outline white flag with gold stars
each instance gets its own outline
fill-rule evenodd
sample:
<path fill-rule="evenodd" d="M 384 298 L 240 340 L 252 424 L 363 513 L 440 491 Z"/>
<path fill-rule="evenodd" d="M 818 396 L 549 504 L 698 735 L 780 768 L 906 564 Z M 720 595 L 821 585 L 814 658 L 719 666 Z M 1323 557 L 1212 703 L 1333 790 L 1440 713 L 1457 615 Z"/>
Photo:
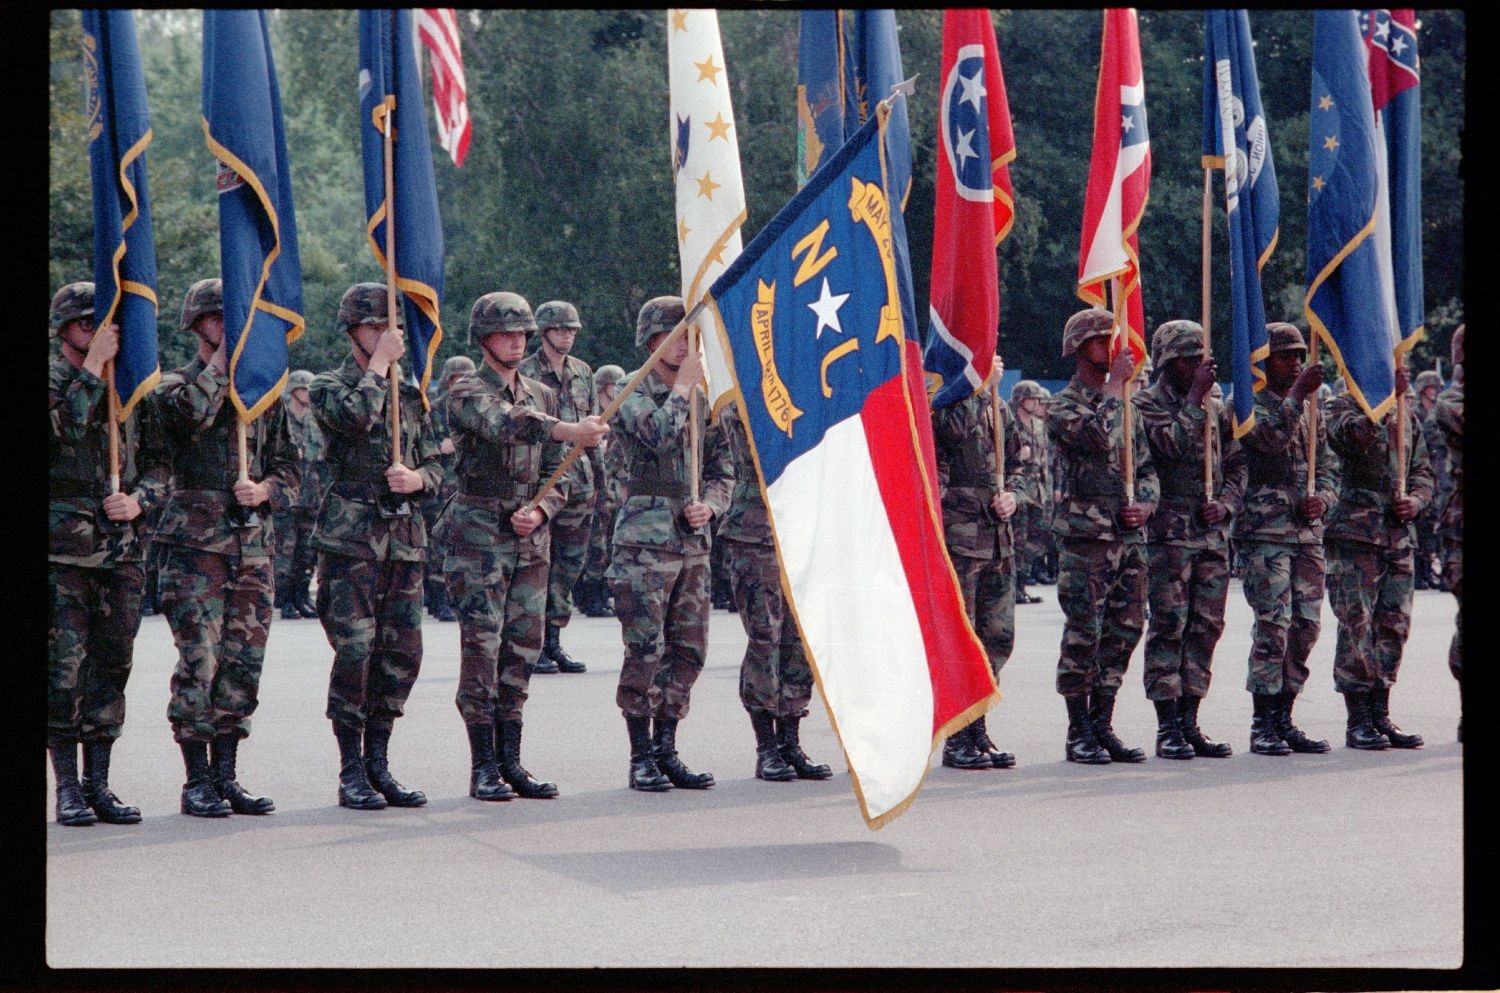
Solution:
<path fill-rule="evenodd" d="M 715 9 L 671 9 L 667 18 L 670 104 L 670 141 L 676 196 L 676 232 L 681 268 L 681 293 L 689 310 L 742 250 L 740 229 L 746 219 L 745 200 L 729 86 Z M 716 410 L 733 383 L 728 364 L 706 314 L 697 322 L 705 353 L 709 400 Z"/>

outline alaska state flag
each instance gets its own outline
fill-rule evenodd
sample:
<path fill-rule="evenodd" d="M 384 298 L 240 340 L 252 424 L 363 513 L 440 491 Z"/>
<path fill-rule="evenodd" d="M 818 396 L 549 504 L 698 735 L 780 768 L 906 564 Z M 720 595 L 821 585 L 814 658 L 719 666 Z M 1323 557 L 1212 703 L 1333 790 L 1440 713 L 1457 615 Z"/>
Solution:
<path fill-rule="evenodd" d="M 1266 123 L 1261 104 L 1247 10 L 1206 10 L 1205 15 L 1204 118 L 1203 165 L 1225 169 L 1225 196 L 1231 251 L 1233 417 L 1235 438 L 1245 435 L 1254 425 L 1253 394 L 1265 384 L 1263 363 L 1269 352 L 1260 273 L 1276 245 L 1279 228 L 1279 197 Z"/>
<path fill-rule="evenodd" d="M 1352 395 L 1371 419 L 1379 421 L 1394 404 L 1394 351 L 1400 337 L 1395 323 L 1394 295 L 1378 237 L 1380 173 L 1378 158 L 1382 154 L 1375 125 L 1366 49 L 1354 10 L 1317 10 L 1314 15 L 1308 202 L 1307 290 L 1303 309 L 1311 328 L 1330 349 Z"/>
<path fill-rule="evenodd" d="M 862 125 L 751 243 L 709 290 L 716 326 L 733 365 L 742 411 L 760 473 L 789 601 L 845 753 L 866 824 L 878 829 L 913 802 L 937 739 L 973 720 L 998 698 L 983 648 L 967 621 L 961 594 L 944 549 L 941 519 L 931 500 L 915 422 L 927 412 L 915 413 L 905 366 L 907 359 L 893 227 L 900 210 L 887 191 L 878 116 Z"/>
<path fill-rule="evenodd" d="M 160 379 L 157 333 L 156 263 L 145 154 L 153 138 L 132 10 L 82 10 L 83 44 L 87 81 L 86 106 L 93 202 L 94 271 L 96 327 L 115 322 L 120 328 L 120 349 L 114 361 L 114 388 L 121 401 L 118 416 L 122 423 L 139 401 Z"/>
<path fill-rule="evenodd" d="M 444 275 L 444 248 L 425 107 L 414 44 L 412 10 L 377 9 L 359 11 L 359 74 L 360 130 L 368 233 L 371 247 L 382 270 L 386 270 L 388 251 L 394 259 L 395 285 L 402 299 L 410 373 L 420 387 L 425 407 L 432 362 L 442 339 L 440 308 Z M 384 130 L 387 114 L 393 114 L 393 202 L 387 200 L 384 175 Z M 394 247 L 388 241 L 388 217 L 395 213 Z"/>
<path fill-rule="evenodd" d="M 945 10 L 938 116 L 935 215 L 928 333 L 923 358 L 934 410 L 965 400 L 981 387 L 994 365 L 1000 308 L 996 247 L 1013 225 L 1014 210 L 1008 165 L 1016 156 L 995 34 L 988 9 Z"/>
<path fill-rule="evenodd" d="M 229 394 L 243 421 L 253 421 L 280 397 L 288 373 L 288 347 L 304 330 L 301 277 L 292 193 L 278 85 L 263 10 L 205 10 L 202 87 L 203 126 L 208 147 L 216 159 L 225 332 L 229 357 Z"/>

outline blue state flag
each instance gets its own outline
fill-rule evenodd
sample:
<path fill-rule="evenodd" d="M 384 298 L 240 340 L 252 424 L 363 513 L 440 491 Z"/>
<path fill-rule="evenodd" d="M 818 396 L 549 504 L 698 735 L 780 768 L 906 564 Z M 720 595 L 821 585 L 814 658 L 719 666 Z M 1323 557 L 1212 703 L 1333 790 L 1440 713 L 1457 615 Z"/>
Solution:
<path fill-rule="evenodd" d="M 121 400 L 118 418 L 123 422 L 140 400 L 160 379 L 157 333 L 156 263 L 145 154 L 152 137 L 143 73 L 131 10 L 82 10 L 83 46 L 87 85 L 86 106 L 93 202 L 94 271 L 96 327 L 115 322 L 120 328 L 120 348 L 114 363 L 114 387 Z"/>
<path fill-rule="evenodd" d="M 1329 347 L 1352 395 L 1372 420 L 1380 421 L 1394 403 L 1394 348 L 1397 338 L 1388 276 L 1383 280 L 1377 227 L 1378 183 L 1376 134 L 1366 51 L 1353 10 L 1316 10 L 1314 17 L 1308 203 L 1307 289 L 1303 309 L 1312 330 Z"/>
<path fill-rule="evenodd" d="M 203 125 L 208 147 L 216 158 L 225 336 L 229 359 L 230 397 L 244 421 L 254 421 L 280 397 L 288 373 L 288 347 L 304 330 L 301 275 L 291 181 L 279 89 L 263 10 L 205 10 L 202 88 Z"/>
<path fill-rule="evenodd" d="M 389 218 L 394 213 L 394 282 L 401 295 L 411 371 L 426 404 L 432 361 L 442 340 L 440 311 L 444 274 L 444 248 L 424 99 L 415 52 L 411 10 L 378 9 L 359 12 L 359 75 L 360 129 L 368 235 L 373 252 L 382 269 L 387 269 Z M 392 122 L 392 189 L 388 198 L 384 175 L 384 131 L 388 114 Z"/>
<path fill-rule="evenodd" d="M 1277 244 L 1279 225 L 1279 196 L 1265 117 L 1262 109 L 1247 10 L 1206 10 L 1205 15 L 1206 53 L 1204 63 L 1203 144 L 1204 166 L 1225 169 L 1225 196 L 1231 251 L 1234 437 L 1244 436 L 1254 424 L 1253 394 L 1265 385 L 1263 363 L 1269 353 L 1260 273 Z"/>

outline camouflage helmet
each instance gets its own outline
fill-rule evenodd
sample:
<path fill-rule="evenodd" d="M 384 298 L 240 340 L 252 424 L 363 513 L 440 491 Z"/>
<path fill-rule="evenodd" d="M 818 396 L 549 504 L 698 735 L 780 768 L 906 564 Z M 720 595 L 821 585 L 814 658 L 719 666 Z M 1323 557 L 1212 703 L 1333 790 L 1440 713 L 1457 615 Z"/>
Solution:
<path fill-rule="evenodd" d="M 636 335 L 636 343 L 638 347 L 647 348 L 651 339 L 658 334 L 672 331 L 685 316 L 684 300 L 679 296 L 668 296 L 653 297 L 643 305 L 638 316 Z"/>
<path fill-rule="evenodd" d="M 598 368 L 593 375 L 593 379 L 596 389 L 617 384 L 625 379 L 625 372 L 622 367 L 614 364 L 607 364 Z"/>
<path fill-rule="evenodd" d="M 1101 308 L 1094 307 L 1074 313 L 1066 323 L 1063 331 L 1062 356 L 1066 357 L 1075 354 L 1085 341 L 1097 337 L 1111 334 L 1114 326 L 1114 318 L 1110 312 Z"/>
<path fill-rule="evenodd" d="M 363 324 L 389 324 L 386 283 L 363 282 L 355 284 L 347 289 L 340 300 L 336 318 L 336 331 L 346 333 Z M 399 328 L 403 324 L 401 311 L 398 305 L 395 325 Z"/>
<path fill-rule="evenodd" d="M 210 278 L 197 281 L 190 287 L 185 298 L 179 330 L 189 331 L 197 319 L 204 315 L 223 312 L 223 303 L 222 280 L 218 278 Z"/>
<path fill-rule="evenodd" d="M 1040 399 L 1045 391 L 1036 381 L 1027 379 L 1017 382 L 1013 388 L 1010 400 L 1012 405 L 1018 405 L 1028 399 Z"/>
<path fill-rule="evenodd" d="M 1296 350 L 1307 351 L 1307 345 L 1299 329 L 1294 325 L 1284 322 L 1273 322 L 1267 324 L 1268 344 L 1268 351 L 1272 354 L 1283 351 Z"/>
<path fill-rule="evenodd" d="M 313 373 L 308 370 L 302 369 L 298 369 L 289 374 L 286 390 L 290 392 L 295 390 L 310 388 L 314 377 Z"/>
<path fill-rule="evenodd" d="M 536 332 L 538 327 L 529 303 L 518 293 L 501 291 L 488 293 L 478 298 L 472 307 L 469 324 L 468 340 L 471 345 L 478 345 L 482 339 L 492 334 L 503 332 L 523 332 L 529 334 Z"/>
<path fill-rule="evenodd" d="M 1442 391 L 1444 385 L 1441 377 L 1435 370 L 1426 370 L 1416 375 L 1413 386 L 1419 395 L 1423 390 L 1430 386 Z"/>
<path fill-rule="evenodd" d="M 565 301 L 553 300 L 544 303 L 538 307 L 535 313 L 535 319 L 539 328 L 544 330 L 551 327 L 581 328 L 581 323 L 576 305 Z"/>
<path fill-rule="evenodd" d="M 76 282 L 65 285 L 57 291 L 51 302 L 49 320 L 49 338 L 64 326 L 73 321 L 86 316 L 91 317 L 96 313 L 94 308 L 95 286 L 94 282 Z"/>
<path fill-rule="evenodd" d="M 445 361 L 441 371 L 440 380 L 445 382 L 450 378 L 457 375 L 470 374 L 476 371 L 476 366 L 472 359 L 465 355 L 452 356 Z"/>
<path fill-rule="evenodd" d="M 1150 358 L 1154 367 L 1161 367 L 1175 358 L 1196 358 L 1201 360 L 1205 353 L 1202 326 L 1195 321 L 1179 319 L 1165 322 L 1157 328 L 1152 337 Z"/>

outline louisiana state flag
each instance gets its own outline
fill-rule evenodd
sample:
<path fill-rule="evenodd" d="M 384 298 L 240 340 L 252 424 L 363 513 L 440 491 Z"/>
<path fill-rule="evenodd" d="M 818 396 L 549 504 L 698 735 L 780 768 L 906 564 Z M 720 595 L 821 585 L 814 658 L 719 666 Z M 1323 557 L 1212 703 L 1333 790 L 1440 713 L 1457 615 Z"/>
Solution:
<path fill-rule="evenodd" d="M 122 423 L 137 403 L 160 379 L 157 332 L 156 262 L 145 157 L 152 135 L 143 74 L 131 10 L 82 10 L 83 48 L 87 83 L 86 106 L 93 201 L 94 270 L 96 327 L 115 322 L 120 328 L 120 349 L 114 361 L 114 388 L 121 401 L 118 417 Z"/>
<path fill-rule="evenodd" d="M 994 365 L 1000 308 L 996 248 L 1013 226 L 1014 208 L 1008 165 L 1016 156 L 995 34 L 987 8 L 944 11 L 941 89 L 939 96 L 934 237 L 930 293 L 930 325 L 922 361 L 928 378 L 933 410 L 967 399 L 982 386 Z"/>
<path fill-rule="evenodd" d="M 432 361 L 442 340 L 440 309 L 444 275 L 444 247 L 426 113 L 416 56 L 411 10 L 379 9 L 359 11 L 359 76 L 360 128 L 368 238 L 378 264 L 386 270 L 388 253 L 394 259 L 395 287 L 401 293 L 411 371 L 426 404 Z M 388 198 L 385 185 L 384 132 L 389 114 L 393 128 L 393 188 Z M 388 240 L 390 215 L 394 214 L 394 245 Z"/>
<path fill-rule="evenodd" d="M 263 10 L 205 10 L 202 89 L 203 127 L 208 147 L 216 159 L 225 332 L 229 357 L 229 394 L 243 421 L 253 421 L 280 397 L 288 373 L 288 346 L 303 333 L 301 276 L 291 182 L 279 91 Z"/>
<path fill-rule="evenodd" d="M 894 228 L 900 209 L 889 189 L 878 114 L 856 131 L 712 286 L 710 307 L 736 380 L 741 408 L 760 476 L 789 602 L 849 765 L 863 814 L 871 829 L 884 825 L 912 803 L 936 741 L 978 716 L 998 697 L 985 653 L 968 622 L 961 593 L 944 549 L 941 519 L 933 503 L 916 425 L 927 413 L 915 410 L 907 382 L 907 356 Z"/>

